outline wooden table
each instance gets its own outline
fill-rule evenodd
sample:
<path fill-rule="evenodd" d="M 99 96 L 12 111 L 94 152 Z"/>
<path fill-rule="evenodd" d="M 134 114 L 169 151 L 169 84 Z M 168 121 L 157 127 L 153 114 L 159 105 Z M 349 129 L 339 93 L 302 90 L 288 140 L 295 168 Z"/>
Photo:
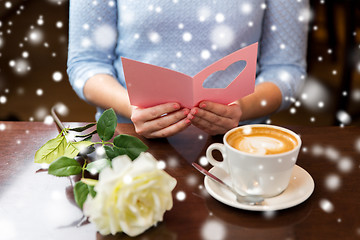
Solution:
<path fill-rule="evenodd" d="M 173 192 L 174 200 L 173 209 L 165 214 L 164 221 L 136 238 L 141 239 L 285 239 L 360 239 L 360 160 L 360 127 L 288 127 L 301 135 L 303 142 L 303 146 L 298 159 L 297 164 L 310 173 L 315 182 L 315 190 L 309 199 L 301 204 L 288 209 L 269 213 L 248 211 L 227 206 L 211 197 L 204 187 L 203 176 L 191 166 L 191 162 L 198 161 L 204 154 L 206 147 L 213 142 L 221 142 L 222 137 L 210 137 L 197 129 L 191 128 L 177 136 L 166 139 L 148 140 L 142 139 L 149 147 L 149 151 L 159 160 L 163 160 L 166 164 L 165 170 L 179 181 Z M 55 124 L 49 125 L 37 122 L 0 122 L 0 239 L 129 239 L 124 233 L 113 236 L 102 236 L 97 233 L 93 224 L 87 224 L 80 227 L 76 227 L 83 215 L 74 203 L 69 178 L 57 178 L 42 172 L 35 173 L 41 167 L 33 162 L 35 151 L 48 140 L 59 134 Z M 117 134 L 124 133 L 135 135 L 132 125 L 120 124 L 117 128 Z M 66 126 L 83 125 L 76 123 L 65 123 Z M 176 198 L 180 192 L 185 198 Z"/>

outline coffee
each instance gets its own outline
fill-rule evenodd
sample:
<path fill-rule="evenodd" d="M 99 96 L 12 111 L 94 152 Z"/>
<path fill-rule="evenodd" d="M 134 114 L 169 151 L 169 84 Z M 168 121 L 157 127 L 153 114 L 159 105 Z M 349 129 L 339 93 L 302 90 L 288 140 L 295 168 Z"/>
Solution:
<path fill-rule="evenodd" d="M 230 175 L 231 182 L 237 192 L 242 195 L 248 195 L 268 197 L 272 197 L 278 195 L 286 189 L 290 181 L 293 168 L 295 166 L 297 158 L 301 145 L 301 138 L 295 133 L 288 129 L 277 126 L 265 124 L 255 124 L 251 125 L 246 125 L 231 129 L 223 136 L 223 143 L 213 143 L 207 148 L 206 155 L 208 162 L 215 167 L 220 168 Z M 221 162 L 213 157 L 213 151 L 219 151 L 222 156 Z"/>
<path fill-rule="evenodd" d="M 229 134 L 226 140 L 230 146 L 240 151 L 245 152 L 250 154 L 261 155 L 266 155 L 279 154 L 290 151 L 295 148 L 298 144 L 297 139 L 291 134 L 287 132 L 280 129 L 263 127 L 252 127 L 251 125 L 243 128 L 240 128 L 233 132 Z"/>

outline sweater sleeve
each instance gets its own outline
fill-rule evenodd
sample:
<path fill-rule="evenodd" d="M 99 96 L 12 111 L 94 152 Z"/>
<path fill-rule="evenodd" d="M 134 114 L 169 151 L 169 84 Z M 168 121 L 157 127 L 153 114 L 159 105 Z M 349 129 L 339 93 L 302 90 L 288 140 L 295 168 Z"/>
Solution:
<path fill-rule="evenodd" d="M 83 89 L 86 82 L 89 78 L 97 74 L 108 74 L 116 78 L 117 73 L 112 63 L 115 57 L 115 50 L 117 38 L 117 10 L 116 1 L 100 1 L 78 0 L 71 0 L 69 8 L 69 39 L 68 50 L 67 71 L 71 85 L 79 97 L 85 100 Z"/>
<path fill-rule="evenodd" d="M 287 108 L 292 102 L 288 99 L 295 98 L 301 87 L 304 81 L 306 72 L 307 30 L 308 32 L 309 5 L 308 0 L 302 0 L 298 1 L 292 0 L 275 0 L 271 1 L 267 1 L 267 7 L 264 17 L 262 34 L 260 46 L 259 67 L 259 73 L 256 79 L 257 83 L 264 82 L 273 82 L 279 87 L 282 94 L 282 103 L 279 110 Z"/>

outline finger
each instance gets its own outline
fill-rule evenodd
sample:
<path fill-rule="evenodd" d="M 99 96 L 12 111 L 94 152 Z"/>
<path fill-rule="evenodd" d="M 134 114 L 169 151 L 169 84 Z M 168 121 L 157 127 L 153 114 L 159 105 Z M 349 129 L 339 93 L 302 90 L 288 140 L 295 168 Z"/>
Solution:
<path fill-rule="evenodd" d="M 165 115 L 164 116 L 141 124 L 133 124 L 135 125 L 135 129 L 138 134 L 149 138 L 150 137 L 154 137 L 153 132 L 156 132 L 168 127 L 184 119 L 186 119 L 187 114 L 189 113 L 189 109 L 184 109 Z"/>
<path fill-rule="evenodd" d="M 176 122 L 176 123 L 169 126 L 160 130 L 151 133 L 146 137 L 149 138 L 158 138 L 169 137 L 174 135 L 182 131 L 188 127 L 191 123 L 189 119 L 185 118 L 180 121 Z"/>
<path fill-rule="evenodd" d="M 219 124 L 205 118 L 200 117 L 198 116 L 198 112 L 193 109 L 192 109 L 190 113 L 189 113 L 187 117 L 188 117 L 193 125 L 199 128 L 212 135 L 218 134 L 226 132 L 227 129 L 224 126 L 224 125 Z M 200 113 L 200 108 L 199 111 Z"/>
<path fill-rule="evenodd" d="M 234 122 L 233 119 L 221 116 L 209 111 L 197 108 L 193 108 L 190 112 L 190 114 L 194 117 L 190 120 L 194 123 L 195 122 L 199 124 L 202 123 L 206 125 L 214 127 L 216 126 L 222 129 L 225 128 L 229 128 L 234 126 Z"/>
<path fill-rule="evenodd" d="M 181 106 L 177 103 L 164 103 L 166 104 L 161 104 L 153 107 L 145 108 L 133 108 L 133 113 L 131 117 L 131 119 L 134 123 L 141 122 L 146 122 L 160 117 L 166 114 L 179 110 Z"/>
<path fill-rule="evenodd" d="M 161 130 L 161 129 L 166 128 L 186 118 L 189 112 L 189 109 L 182 109 L 175 112 L 170 113 L 163 116 L 150 121 L 144 123 L 142 126 L 149 133 Z"/>
<path fill-rule="evenodd" d="M 196 117 L 195 117 L 191 120 L 191 124 L 202 130 L 211 135 L 215 135 L 225 133 L 226 131 L 226 129 L 224 127 L 216 125 L 206 120 Z"/>
<path fill-rule="evenodd" d="M 221 116 L 229 118 L 233 115 L 232 114 L 228 105 L 225 105 L 208 101 L 204 101 L 199 104 L 199 108 L 213 113 L 219 116 Z"/>

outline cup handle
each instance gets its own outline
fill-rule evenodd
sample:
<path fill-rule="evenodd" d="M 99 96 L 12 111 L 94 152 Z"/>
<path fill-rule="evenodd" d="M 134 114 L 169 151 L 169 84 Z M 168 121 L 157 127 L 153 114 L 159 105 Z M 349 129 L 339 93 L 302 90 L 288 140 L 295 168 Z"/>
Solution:
<path fill-rule="evenodd" d="M 222 168 L 223 170 L 229 174 L 229 171 L 226 162 L 226 156 L 225 145 L 220 143 L 213 143 L 207 148 L 206 155 L 208 162 L 212 165 L 216 167 Z M 223 159 L 223 161 L 219 161 L 213 158 L 212 152 L 215 150 L 219 150 L 222 155 Z"/>

